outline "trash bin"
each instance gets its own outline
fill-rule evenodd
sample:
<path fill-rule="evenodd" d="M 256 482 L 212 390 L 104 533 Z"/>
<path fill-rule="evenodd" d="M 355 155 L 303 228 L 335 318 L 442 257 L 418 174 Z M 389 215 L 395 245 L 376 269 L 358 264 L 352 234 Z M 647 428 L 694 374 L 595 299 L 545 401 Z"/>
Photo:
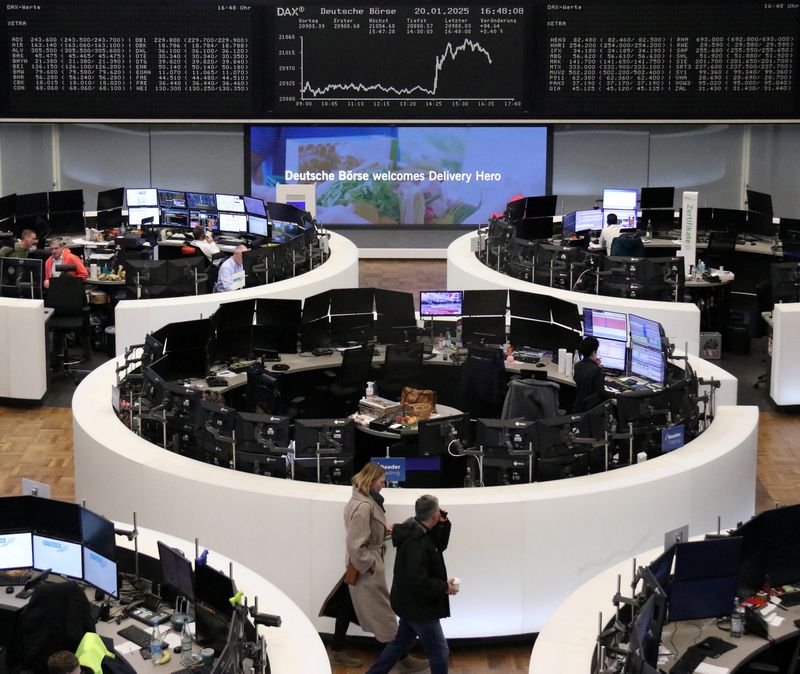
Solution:
<path fill-rule="evenodd" d="M 115 356 L 115 325 L 110 325 L 105 328 L 104 333 L 104 349 L 106 353 L 110 356 Z"/>
<path fill-rule="evenodd" d="M 741 323 L 729 323 L 726 327 L 724 343 L 724 351 L 732 354 L 745 355 L 750 354 L 750 342 L 749 325 L 743 322 Z"/>

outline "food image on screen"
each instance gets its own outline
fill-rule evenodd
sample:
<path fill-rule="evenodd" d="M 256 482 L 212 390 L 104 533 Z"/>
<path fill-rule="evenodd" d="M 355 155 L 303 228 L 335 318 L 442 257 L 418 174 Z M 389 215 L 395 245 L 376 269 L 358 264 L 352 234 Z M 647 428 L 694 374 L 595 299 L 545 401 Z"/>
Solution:
<path fill-rule="evenodd" d="M 325 224 L 372 225 L 474 225 L 485 222 L 492 213 L 502 210 L 509 199 L 516 194 L 544 194 L 547 190 L 547 129 L 539 126 L 412 127 L 282 126 L 251 126 L 250 133 L 250 173 L 251 195 L 275 202 L 275 185 L 280 184 L 315 184 L 317 219 Z"/>

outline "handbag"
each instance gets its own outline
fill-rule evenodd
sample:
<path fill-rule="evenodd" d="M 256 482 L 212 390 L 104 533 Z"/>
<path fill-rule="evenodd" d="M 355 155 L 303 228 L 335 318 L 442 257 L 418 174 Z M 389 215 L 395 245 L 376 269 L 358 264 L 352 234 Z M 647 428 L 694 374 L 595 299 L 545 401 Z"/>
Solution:
<path fill-rule="evenodd" d="M 343 578 L 343 582 L 348 585 L 356 585 L 359 575 L 359 571 L 350 561 L 348 561 Z"/>

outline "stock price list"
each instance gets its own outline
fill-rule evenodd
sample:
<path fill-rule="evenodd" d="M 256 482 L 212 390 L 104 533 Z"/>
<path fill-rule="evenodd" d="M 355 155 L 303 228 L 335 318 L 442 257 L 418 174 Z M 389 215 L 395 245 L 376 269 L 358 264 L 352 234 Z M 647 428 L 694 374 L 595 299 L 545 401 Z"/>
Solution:
<path fill-rule="evenodd" d="M 542 113 L 552 118 L 659 119 L 747 119 L 797 117 L 798 4 L 732 0 L 724 2 L 672 2 L 597 0 L 590 2 L 548 3 L 545 15 L 546 52 L 539 58 L 541 69 L 537 90 L 541 92 Z"/>
<path fill-rule="evenodd" d="M 0 69 L 3 94 L 0 115 L 11 117 L 100 118 L 183 118 L 246 117 L 254 114 L 255 96 L 252 67 L 253 19 L 250 5 L 199 2 L 159 3 L 142 0 L 125 0 L 110 2 L 83 2 L 68 0 L 61 2 L 36 2 L 4 5 L 0 12 L 4 28 L 0 39 L 5 55 Z"/>
<path fill-rule="evenodd" d="M 379 5 L 300 6 L 293 8 L 276 8 L 274 41 L 275 49 L 275 111 L 279 116 L 296 117 L 324 116 L 338 118 L 380 117 L 414 118 L 513 117 L 523 114 L 525 77 L 522 68 L 529 8 L 521 5 Z"/>

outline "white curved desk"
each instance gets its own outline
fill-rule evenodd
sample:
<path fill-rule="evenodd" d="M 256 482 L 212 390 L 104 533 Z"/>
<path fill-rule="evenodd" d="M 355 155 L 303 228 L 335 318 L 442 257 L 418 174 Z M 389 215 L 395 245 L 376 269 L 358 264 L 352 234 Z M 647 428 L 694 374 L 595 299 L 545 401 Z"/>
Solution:
<path fill-rule="evenodd" d="M 582 293 L 553 288 L 511 277 L 485 266 L 476 256 L 471 247 L 478 235 L 473 231 L 456 239 L 447 249 L 447 287 L 455 289 L 512 289 L 530 293 L 553 296 L 576 304 L 581 311 L 584 307 L 635 314 L 660 322 L 663 326 L 667 337 L 682 351 L 685 347 L 690 355 L 699 355 L 700 311 L 694 304 L 620 298 Z"/>
<path fill-rule="evenodd" d="M 0 398 L 32 400 L 39 401 L 44 397 L 47 391 L 47 360 L 46 320 L 43 300 L 8 298 L 0 298 Z"/>
<path fill-rule="evenodd" d="M 251 607 L 257 597 L 259 612 L 280 615 L 283 624 L 278 628 L 259 627 L 259 632 L 264 634 L 272 674 L 295 674 L 299 672 L 330 673 L 331 669 L 325 648 L 314 626 L 295 603 L 275 586 L 253 570 L 213 550 L 209 550 L 208 561 L 209 565 L 227 574 L 230 562 L 233 562 L 233 576 L 238 589 L 243 591 Z M 138 545 L 141 553 L 158 559 L 157 541 L 162 541 L 171 547 L 181 550 L 188 559 L 193 559 L 195 554 L 194 543 L 147 528 L 139 528 Z M 117 537 L 117 544 L 133 550 L 133 543 L 121 537 Z M 120 528 L 131 529 L 131 524 L 117 523 Z M 202 537 L 200 537 L 201 549 L 207 547 Z M 184 533 L 192 533 L 190 529 L 185 529 Z"/>
<path fill-rule="evenodd" d="M 352 242 L 339 234 L 330 233 L 330 256 L 321 266 L 290 279 L 229 292 L 183 297 L 154 299 L 124 300 L 119 302 L 115 309 L 116 341 L 116 354 L 121 355 L 127 346 L 143 343 L 145 336 L 171 322 L 188 321 L 210 316 L 223 303 L 247 299 L 264 298 L 304 299 L 309 296 L 334 288 L 352 288 L 358 286 L 358 250 Z"/>
<path fill-rule="evenodd" d="M 715 421 L 702 436 L 666 456 L 617 471 L 545 483 L 476 489 L 443 489 L 436 492 L 453 520 L 453 534 L 445 556 L 449 572 L 462 578 L 462 592 L 451 601 L 452 617 L 443 622 L 448 637 L 500 636 L 537 632 L 570 591 L 610 565 L 658 542 L 665 531 L 688 522 L 693 532 L 715 529 L 718 514 L 725 524 L 745 519 L 754 513 L 758 410 L 753 407 L 719 407 Z M 116 363 L 112 361 L 98 368 L 80 384 L 73 399 L 76 496 L 111 517 L 126 520 L 136 510 L 141 523 L 173 534 L 195 533 L 205 545 L 231 556 L 260 573 L 285 592 L 320 629 L 332 632 L 332 621 L 316 617 L 322 601 L 343 571 L 344 553 L 342 511 L 351 491 L 346 487 L 289 481 L 231 471 L 170 453 L 131 433 L 115 416 L 109 397 Z M 388 488 L 385 492 L 388 521 L 398 522 L 413 514 L 413 503 L 422 490 Z M 392 569 L 394 552 L 389 551 L 388 569 Z"/>

